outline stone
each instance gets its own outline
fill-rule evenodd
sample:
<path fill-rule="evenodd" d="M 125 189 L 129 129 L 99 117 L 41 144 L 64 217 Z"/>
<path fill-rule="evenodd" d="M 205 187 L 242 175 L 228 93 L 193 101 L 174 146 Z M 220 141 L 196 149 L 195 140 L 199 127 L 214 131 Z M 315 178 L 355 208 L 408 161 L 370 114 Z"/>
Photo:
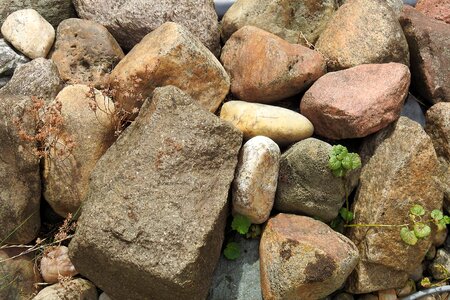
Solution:
<path fill-rule="evenodd" d="M 411 59 L 412 88 L 416 94 L 428 102 L 433 104 L 440 102 L 450 102 L 450 25 L 427 17 L 411 7 L 405 6 L 400 18 L 400 22 L 408 42 Z"/>
<path fill-rule="evenodd" d="M 206 299 L 214 270 L 220 255 L 228 210 L 227 199 L 242 141 L 242 134 L 228 123 L 200 107 L 193 99 L 176 87 L 168 86 L 156 89 L 151 100 L 145 102 L 137 118 L 99 160 L 91 176 L 89 189 L 77 227 L 76 233 L 69 246 L 69 254 L 76 269 L 114 299 Z M 116 274 L 126 274 L 125 278 Z"/>
<path fill-rule="evenodd" d="M 437 252 L 436 256 L 432 263 L 430 264 L 428 268 L 429 272 L 430 272 L 435 280 L 442 280 L 447 278 L 450 271 L 450 254 L 447 250 L 443 249 L 438 249 Z"/>
<path fill-rule="evenodd" d="M 109 80 L 109 74 L 117 64 L 125 55 L 117 42 L 104 26 L 92 21 L 72 18 L 63 21 L 58 27 L 54 49 L 50 56 L 57 66 L 62 79 L 69 84 L 81 84 L 92 85 L 97 88 L 106 88 Z"/>
<path fill-rule="evenodd" d="M 428 16 L 447 23 L 450 24 L 450 0 L 419 0 L 416 6 L 415 5 L 416 10 Z"/>
<path fill-rule="evenodd" d="M 111 300 L 111 299 L 107 294 L 103 292 L 102 295 L 101 293 L 98 300 Z"/>
<path fill-rule="evenodd" d="M 282 154 L 280 161 L 280 168 L 278 180 L 278 184 L 274 206 L 276 210 L 281 212 L 307 215 L 321 220 L 325 222 L 330 222 L 336 217 L 346 198 L 356 186 L 358 181 L 359 171 L 352 171 L 345 178 L 335 177 L 328 167 L 329 155 L 333 146 L 325 142 L 314 138 L 308 138 L 295 144 Z"/>
<path fill-rule="evenodd" d="M 260 135 L 268 137 L 280 145 L 287 145 L 309 137 L 313 134 L 314 128 L 311 122 L 306 118 L 300 114 L 284 108 L 262 104 L 243 102 L 245 101 L 228 101 L 221 107 L 220 118 L 231 123 L 243 132 L 245 140 Z"/>
<path fill-rule="evenodd" d="M 51 24 L 46 21 L 38 12 L 33 9 L 23 9 L 12 13 L 6 18 L 1 27 L 1 32 L 5 39 L 13 45 L 18 50 L 30 58 L 33 59 L 40 57 L 46 57 L 52 46 L 55 38 L 55 31 Z"/>
<path fill-rule="evenodd" d="M 6 85 L 9 81 L 12 78 L 9 76 L 3 76 L 5 77 L 0 77 L 0 89 Z"/>
<path fill-rule="evenodd" d="M 333 300 L 354 300 L 354 299 L 353 295 L 348 293 L 343 292 L 341 293 L 340 293 L 336 295 L 331 299 Z"/>
<path fill-rule="evenodd" d="M 410 93 L 409 93 L 406 99 L 400 114 L 402 116 L 408 117 L 410 119 L 417 122 L 418 123 L 423 127 L 425 127 L 426 118 L 417 98 L 415 97 Z"/>
<path fill-rule="evenodd" d="M 308 43 L 315 43 L 338 7 L 336 1 L 332 0 L 324 0 L 319 2 L 314 0 L 299 1 L 291 0 L 284 1 L 282 4 L 268 0 L 237 0 L 225 14 L 221 23 L 221 32 L 222 40 L 225 41 L 236 31 L 244 26 L 249 25 L 257 27 L 272 33 L 293 44 L 299 44 L 308 45 Z"/>
<path fill-rule="evenodd" d="M 401 13 L 403 8 L 404 1 L 400 0 L 385 0 L 385 2 L 394 12 L 398 17 Z M 347 0 L 339 0 L 341 5 L 347 2 L 350 2 Z"/>
<path fill-rule="evenodd" d="M 405 285 L 405 286 L 399 289 L 397 289 L 397 296 L 400 297 L 405 297 L 409 295 L 410 295 L 416 291 L 416 286 L 414 280 L 410 279 L 409 279 Z"/>
<path fill-rule="evenodd" d="M 410 82 L 410 72 L 405 65 L 397 63 L 387 64 L 368 64 L 358 66 L 345 70 L 329 73 L 319 79 L 304 95 L 300 103 L 300 112 L 313 123 L 316 134 L 334 140 L 364 137 L 380 130 L 399 118 L 402 106 L 407 96 Z"/>
<path fill-rule="evenodd" d="M 384 290 L 378 291 L 378 300 L 397 300 L 397 294 L 395 289 L 387 289 L 389 290 Z"/>
<path fill-rule="evenodd" d="M 139 108 L 145 98 L 151 96 L 152 91 L 157 87 L 168 85 L 173 85 L 179 88 L 196 100 L 209 111 L 215 112 L 229 91 L 230 80 L 226 72 L 214 55 L 193 35 L 181 25 L 168 21 L 144 37 L 141 42 L 132 49 L 119 63 L 114 69 L 111 75 L 111 87 L 115 92 L 114 100 L 121 104 L 126 111 L 132 112 L 135 107 Z"/>
<path fill-rule="evenodd" d="M 275 35 L 253 26 L 244 26 L 233 34 L 228 40 L 222 50 L 221 61 L 231 78 L 231 93 L 242 101 L 269 103 L 296 95 L 304 90 L 327 71 L 325 60 L 320 53 L 298 44 L 291 44 Z"/>
<path fill-rule="evenodd" d="M 149 33 L 155 30 L 165 22 L 174 22 L 183 26 L 195 36 L 212 52 L 217 56 L 220 54 L 220 38 L 217 15 L 214 9 L 214 5 L 212 0 L 183 0 L 179 1 L 169 0 L 154 2 L 135 0 L 117 3 L 117 0 L 106 0 L 102 1 L 92 0 L 74 0 L 73 2 L 80 18 L 96 21 L 106 27 L 124 49 L 128 50 L 132 48 L 137 44 Z"/>
<path fill-rule="evenodd" d="M 33 261 L 33 258 L 31 254 L 20 256 L 12 259 L 12 257 L 17 255 L 29 249 L 27 248 L 16 247 L 0 250 L 0 299 L 31 299 L 38 291 L 36 283 L 41 282 L 41 278 L 37 267 Z"/>
<path fill-rule="evenodd" d="M 233 213 L 243 215 L 249 218 L 253 224 L 259 224 L 264 223 L 268 219 L 273 206 L 277 184 L 280 155 L 280 150 L 277 144 L 269 138 L 262 136 L 256 136 L 246 142 L 240 151 L 238 164 L 235 173 L 235 177 L 232 186 L 232 205 Z"/>
<path fill-rule="evenodd" d="M 45 282 L 50 283 L 57 283 L 60 276 L 65 277 L 72 277 L 78 274 L 75 268 L 71 262 L 68 253 L 68 248 L 65 246 L 47 247 L 41 259 L 40 266 L 40 270 L 43 278 Z"/>
<path fill-rule="evenodd" d="M 425 257 L 426 260 L 433 260 L 435 258 L 437 249 L 436 248 L 433 244 L 428 250 Z"/>
<path fill-rule="evenodd" d="M 1 155 L 0 164 L 0 215 L 0 240 L 5 243 L 12 244 L 25 244 L 31 242 L 38 234 L 40 226 L 40 211 L 41 183 L 39 171 L 39 159 L 34 152 L 36 145 L 21 138 L 20 132 L 23 131 L 31 135 L 36 133 L 36 122 L 30 109 L 32 104 L 31 98 L 22 96 L 0 95 L 0 151 Z"/>
<path fill-rule="evenodd" d="M 64 218 L 70 212 L 73 216 L 78 210 L 87 193 L 89 182 L 89 177 L 97 162 L 114 141 L 117 124 L 117 118 L 113 101 L 99 91 L 84 85 L 70 85 L 63 89 L 55 99 L 61 104 L 61 113 L 64 123 L 61 135 L 68 137 L 66 142 L 61 140 L 58 147 L 52 150 L 51 155 L 44 157 L 43 179 L 44 183 L 44 197 L 56 213 Z M 60 150 L 70 149 L 61 155 L 56 152 Z M 74 143 L 73 149 L 68 148 L 67 143 Z"/>
<path fill-rule="evenodd" d="M 222 255 L 214 273 L 213 281 L 208 294 L 207 300 L 222 300 L 226 299 L 241 300 L 263 300 L 261 292 L 260 273 L 259 246 L 259 239 L 246 239 L 237 234 L 232 239 L 239 245 L 240 255 L 236 260 L 228 260 Z"/>
<path fill-rule="evenodd" d="M 92 283 L 87 280 L 81 278 L 77 278 L 67 282 L 55 284 L 47 287 L 40 291 L 33 300 L 73 300 L 77 299 L 90 300 L 97 300 L 98 296 L 96 288 Z"/>
<path fill-rule="evenodd" d="M 12 76 L 15 69 L 19 66 L 29 62 L 29 59 L 21 54 L 15 51 L 4 39 L 0 39 L 0 76 Z"/>
<path fill-rule="evenodd" d="M 442 208 L 443 194 L 435 181 L 435 177 L 438 172 L 439 163 L 434 149 L 431 140 L 419 124 L 402 116 L 397 122 L 366 139 L 361 152 L 363 167 L 361 172 L 360 181 L 352 209 L 355 215 L 354 224 L 405 224 L 410 221 L 409 214 L 410 208 L 416 204 L 422 205 L 427 212 Z M 346 235 L 355 243 L 360 253 L 360 261 L 348 281 L 348 291 L 354 293 L 366 293 L 379 290 L 403 287 L 410 274 L 414 274 L 424 258 L 432 242 L 435 231 L 434 229 L 430 237 L 419 241 L 415 246 L 407 246 L 400 236 L 400 228 L 364 227 L 351 227 Z"/>
<path fill-rule="evenodd" d="M 345 236 L 332 230 L 328 225 L 308 217 L 285 214 L 279 214 L 269 220 L 263 232 L 260 244 L 261 285 L 264 299 L 283 299 L 287 300 L 302 299 L 319 299 L 328 295 L 339 289 L 354 268 L 359 258 L 358 251 L 354 244 Z"/>
<path fill-rule="evenodd" d="M 435 237 L 434 235 L 433 240 L 432 244 L 436 247 L 439 247 L 443 245 L 444 245 L 445 242 L 448 234 L 448 230 L 446 229 L 442 230 L 440 230 L 436 232 Z"/>
<path fill-rule="evenodd" d="M 388 5 L 382 0 L 353 0 L 343 4 L 330 21 L 318 40 L 316 44 L 316 50 L 320 51 L 327 59 L 328 71 L 334 71 L 349 68 L 363 64 L 372 64 L 394 62 L 402 63 L 409 66 L 409 59 L 408 44 L 398 21 L 398 17 Z"/>

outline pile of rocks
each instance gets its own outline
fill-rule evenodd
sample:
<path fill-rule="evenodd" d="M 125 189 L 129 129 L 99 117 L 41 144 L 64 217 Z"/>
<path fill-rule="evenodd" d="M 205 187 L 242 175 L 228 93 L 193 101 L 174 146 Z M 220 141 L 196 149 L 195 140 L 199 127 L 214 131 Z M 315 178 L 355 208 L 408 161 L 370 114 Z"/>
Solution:
<path fill-rule="evenodd" d="M 409 222 L 409 208 L 418 203 L 428 212 L 450 206 L 450 1 L 420 0 L 415 8 L 396 0 L 299 1 L 237 0 L 219 22 L 212 0 L 150 2 L 73 0 L 60 0 L 46 6 L 39 1 L 14 1 L 14 5 L 0 5 L 0 261 L 0 299 L 324 299 L 394 299 L 413 293 L 425 276 L 445 282 L 450 281 L 450 257 L 446 231 L 432 230 L 431 236 L 411 246 L 403 243 L 398 227 Z M 329 167 L 330 151 L 339 143 L 360 154 L 363 167 L 336 178 Z M 339 232 L 331 228 L 349 199 L 355 223 L 395 225 L 390 227 L 358 226 Z M 261 236 L 246 238 L 230 231 L 231 216 L 243 216 L 262 230 Z M 231 240 L 240 246 L 241 257 L 229 261 L 221 251 Z M 41 281 L 50 285 L 41 290 Z"/>

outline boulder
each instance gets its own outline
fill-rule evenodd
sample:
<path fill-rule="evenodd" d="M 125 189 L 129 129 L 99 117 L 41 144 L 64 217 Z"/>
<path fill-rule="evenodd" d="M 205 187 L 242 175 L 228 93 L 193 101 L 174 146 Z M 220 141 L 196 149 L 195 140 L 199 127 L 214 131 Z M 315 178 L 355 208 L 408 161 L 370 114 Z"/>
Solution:
<path fill-rule="evenodd" d="M 435 259 L 433 261 L 428 267 L 429 272 L 430 272 L 435 280 L 445 280 L 448 278 L 448 274 L 450 271 L 450 254 L 447 250 L 443 249 L 442 249 L 437 250 L 437 251 Z"/>
<path fill-rule="evenodd" d="M 0 39 L 0 76 L 12 76 L 15 69 L 19 66 L 29 62 L 29 59 L 23 55 L 14 50 L 14 48 L 3 39 Z"/>
<path fill-rule="evenodd" d="M 300 104 L 300 112 L 313 123 L 316 134 L 334 140 L 364 137 L 380 130 L 399 118 L 404 101 L 407 98 L 411 75 L 407 66 L 397 63 L 387 64 L 368 64 L 358 66 L 345 70 L 329 73 L 319 79 L 304 95 Z"/>
<path fill-rule="evenodd" d="M 44 253 L 41 259 L 40 266 L 40 270 L 43 278 L 45 282 L 50 283 L 57 283 L 61 277 L 70 277 L 74 276 L 78 274 L 70 260 L 68 253 L 68 248 L 65 246 L 57 246 L 55 247 L 50 247 L 46 248 Z"/>
<path fill-rule="evenodd" d="M 227 214 L 227 196 L 233 177 L 242 140 L 242 134 L 230 125 L 202 108 L 191 98 L 176 87 L 169 86 L 156 89 L 151 100 L 145 102 L 137 118 L 99 160 L 91 176 L 89 191 L 78 224 L 76 233 L 69 246 L 69 254 L 76 269 L 84 276 L 90 279 L 113 299 L 206 299 L 214 270 L 220 255 Z"/>
<path fill-rule="evenodd" d="M 97 88 L 106 88 L 109 78 L 109 74 L 119 61 L 124 57 L 124 53 L 117 42 L 104 26 L 92 21 L 77 19 L 76 18 L 65 20 L 58 26 L 54 49 L 50 56 L 57 66 L 62 79 L 70 84 L 81 84 L 92 85 Z"/>
<path fill-rule="evenodd" d="M 416 10 L 428 16 L 447 23 L 450 24 L 450 0 L 419 0 L 416 6 L 415 5 Z"/>
<path fill-rule="evenodd" d="M 408 245 L 401 239 L 400 234 L 401 224 L 409 224 L 410 220 L 409 213 L 412 206 L 416 204 L 422 205 L 427 213 L 442 207 L 443 194 L 435 181 L 435 177 L 438 173 L 439 163 L 431 140 L 419 124 L 403 116 L 397 122 L 366 139 L 361 154 L 364 163 L 361 173 L 359 186 L 354 201 L 353 210 L 355 217 L 354 224 L 376 224 L 399 225 L 395 227 L 353 227 L 349 229 L 348 236 L 356 245 L 360 252 L 361 259 L 348 281 L 348 290 L 353 293 L 366 293 L 379 290 L 403 287 L 408 278 L 409 274 L 413 274 L 420 265 L 432 243 L 435 231 L 427 238 L 419 240 L 415 246 Z"/>
<path fill-rule="evenodd" d="M 124 57 L 111 73 L 111 87 L 115 94 L 114 100 L 119 102 L 126 111 L 131 112 L 142 105 L 142 101 L 151 94 L 156 87 L 168 85 L 173 85 L 179 88 L 196 100 L 204 107 L 212 112 L 215 112 L 228 93 L 230 85 L 229 77 L 220 63 L 204 45 L 183 26 L 172 22 L 167 22 L 149 34 Z"/>
<path fill-rule="evenodd" d="M 327 59 L 328 70 L 333 71 L 352 67 L 363 64 L 371 64 L 393 62 L 402 63 L 409 66 L 409 59 L 408 44 L 404 35 L 397 16 L 384 0 L 352 0 L 341 6 L 319 38 L 316 44 L 316 50 L 320 51 Z"/>
<path fill-rule="evenodd" d="M 410 93 L 409 93 L 402 108 L 400 115 L 403 116 L 407 117 L 412 120 L 417 122 L 418 123 L 423 127 L 425 127 L 426 120 L 424 112 L 420 104 L 419 100 Z"/>
<path fill-rule="evenodd" d="M 296 95 L 304 90 L 326 72 L 326 63 L 321 54 L 306 47 L 296 44 L 291 44 L 275 35 L 253 26 L 244 26 L 233 34 L 226 43 L 221 54 L 221 60 L 226 70 L 231 76 L 231 91 L 238 99 L 251 102 L 258 102 L 269 103 Z"/>
<path fill-rule="evenodd" d="M 393 10 L 395 14 L 399 16 L 401 14 L 403 7 L 404 1 L 400 0 L 385 0 L 385 3 Z M 349 0 L 339 0 L 341 5 L 347 2 L 349 2 Z"/>
<path fill-rule="evenodd" d="M 77 278 L 69 281 L 56 284 L 47 287 L 40 291 L 32 300 L 60 300 L 73 299 L 94 300 L 98 299 L 97 289 L 92 283 L 87 280 L 81 278 Z"/>
<path fill-rule="evenodd" d="M 283 299 L 287 300 L 306 299 L 319 299 L 327 296 L 340 288 L 355 266 L 358 260 L 358 251 L 354 244 L 342 234 L 336 232 L 323 223 L 308 217 L 285 214 L 279 214 L 268 221 L 263 233 L 260 244 L 261 285 L 264 299 Z"/>

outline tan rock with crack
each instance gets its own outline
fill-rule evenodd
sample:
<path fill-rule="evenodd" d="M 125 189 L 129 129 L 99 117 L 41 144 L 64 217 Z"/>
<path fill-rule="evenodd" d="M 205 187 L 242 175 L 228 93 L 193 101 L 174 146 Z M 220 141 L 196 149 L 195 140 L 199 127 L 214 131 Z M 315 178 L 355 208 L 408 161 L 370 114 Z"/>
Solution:
<path fill-rule="evenodd" d="M 231 78 L 231 92 L 240 100 L 255 102 L 269 103 L 292 96 L 301 92 L 326 72 L 326 64 L 322 54 L 298 44 L 291 44 L 275 35 L 253 26 L 244 26 L 233 34 L 224 46 L 221 56 L 221 61 Z"/>

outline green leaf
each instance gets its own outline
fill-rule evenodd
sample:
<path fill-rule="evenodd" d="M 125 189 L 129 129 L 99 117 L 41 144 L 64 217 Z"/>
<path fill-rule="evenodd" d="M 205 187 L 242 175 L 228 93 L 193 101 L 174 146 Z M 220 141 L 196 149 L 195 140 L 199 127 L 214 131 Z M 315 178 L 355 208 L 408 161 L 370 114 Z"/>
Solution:
<path fill-rule="evenodd" d="M 351 222 L 354 218 L 354 214 L 350 211 L 343 207 L 339 211 L 339 213 L 343 220 L 347 222 Z"/>
<path fill-rule="evenodd" d="M 341 161 L 337 160 L 338 159 L 334 156 L 331 156 L 329 160 L 329 164 L 328 165 L 331 170 L 337 170 L 341 168 Z"/>
<path fill-rule="evenodd" d="M 432 211 L 430 215 L 431 215 L 431 218 L 437 221 L 442 220 L 444 216 L 442 211 L 436 209 Z"/>
<path fill-rule="evenodd" d="M 417 238 L 424 238 L 430 235 L 431 234 L 431 230 L 430 226 L 420 222 L 416 223 L 415 223 L 413 227 L 414 229 L 414 233 Z"/>
<path fill-rule="evenodd" d="M 443 217 L 443 220 L 446 225 L 450 224 L 450 217 L 446 215 Z"/>
<path fill-rule="evenodd" d="M 342 218 L 338 216 L 339 217 L 337 217 L 333 220 L 331 221 L 330 226 L 333 230 L 339 230 L 341 226 L 342 228 L 343 223 L 343 219 Z"/>
<path fill-rule="evenodd" d="M 332 170 L 333 175 L 336 177 L 343 177 L 345 175 L 345 171 L 343 169 L 340 169 L 336 170 Z"/>
<path fill-rule="evenodd" d="M 444 220 L 445 219 L 442 219 L 440 220 L 435 223 L 437 227 L 437 230 L 440 231 L 444 230 L 446 229 L 446 225 L 447 225 Z"/>
<path fill-rule="evenodd" d="M 343 158 L 342 163 L 343 168 L 345 168 L 347 170 L 351 170 L 352 168 L 352 161 L 351 156 L 348 155 Z"/>
<path fill-rule="evenodd" d="M 239 245 L 235 242 L 229 242 L 223 252 L 225 257 L 230 260 L 234 260 L 240 257 L 240 249 Z"/>
<path fill-rule="evenodd" d="M 231 226 L 233 230 L 235 230 L 241 234 L 245 234 L 248 232 L 249 228 L 251 225 L 251 221 L 245 216 L 237 214 L 237 215 L 234 216 Z"/>
<path fill-rule="evenodd" d="M 361 167 L 361 161 L 360 156 L 356 153 L 351 153 L 350 155 L 352 163 L 352 170 L 353 170 L 357 169 Z"/>
<path fill-rule="evenodd" d="M 429 277 L 425 277 L 421 280 L 420 285 L 425 288 L 431 287 L 431 282 Z"/>
<path fill-rule="evenodd" d="M 418 240 L 415 234 L 414 235 L 414 231 L 410 231 L 407 227 L 403 227 L 400 232 L 400 236 L 401 238 L 406 244 L 410 245 L 414 245 L 416 244 Z"/>
<path fill-rule="evenodd" d="M 416 216 L 423 216 L 425 214 L 425 210 L 424 209 L 421 205 L 416 204 L 412 206 L 410 210 L 411 214 L 415 215 Z"/>

